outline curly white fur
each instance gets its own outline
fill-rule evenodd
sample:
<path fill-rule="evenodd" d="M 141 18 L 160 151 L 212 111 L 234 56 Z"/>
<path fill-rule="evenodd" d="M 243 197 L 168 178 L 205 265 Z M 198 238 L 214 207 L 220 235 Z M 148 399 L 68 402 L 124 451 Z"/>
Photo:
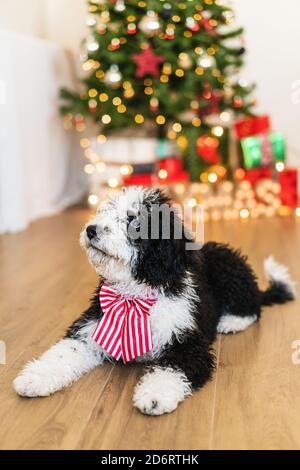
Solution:
<path fill-rule="evenodd" d="M 133 399 L 133 405 L 143 413 L 149 415 L 156 416 L 171 412 L 175 410 L 180 402 L 181 402 L 192 393 L 191 386 L 183 372 L 169 368 L 163 368 L 157 367 L 153 370 L 146 373 L 135 388 Z"/>
<path fill-rule="evenodd" d="M 29 362 L 13 382 L 15 390 L 20 396 L 29 397 L 43 397 L 48 396 L 70 385 L 84 374 L 102 363 L 105 357 L 103 350 L 90 339 L 82 343 L 83 337 L 77 339 L 62 339 L 42 355 L 39 359 Z M 95 324 L 86 327 L 83 333 L 88 335 L 95 328 Z"/>

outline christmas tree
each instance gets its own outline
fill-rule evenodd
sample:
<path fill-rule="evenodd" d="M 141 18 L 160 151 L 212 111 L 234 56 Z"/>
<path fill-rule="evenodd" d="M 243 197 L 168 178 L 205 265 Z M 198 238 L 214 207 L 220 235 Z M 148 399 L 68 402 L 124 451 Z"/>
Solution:
<path fill-rule="evenodd" d="M 89 13 L 87 19 L 89 34 L 82 44 L 81 59 L 85 75 L 82 81 L 82 92 L 78 94 L 62 89 L 63 109 L 68 128 L 75 119 L 76 128 L 81 132 L 85 127 L 85 120 L 89 115 L 98 125 L 103 140 L 112 131 L 130 127 L 142 127 L 156 134 L 158 138 L 177 141 L 192 180 L 197 181 L 206 169 L 212 165 L 228 166 L 228 129 L 233 116 L 251 114 L 253 88 L 239 77 L 245 51 L 243 43 L 243 29 L 234 27 L 234 14 L 228 3 L 223 0 L 187 0 L 183 1 L 163 0 L 89 0 L 88 5 Z"/>

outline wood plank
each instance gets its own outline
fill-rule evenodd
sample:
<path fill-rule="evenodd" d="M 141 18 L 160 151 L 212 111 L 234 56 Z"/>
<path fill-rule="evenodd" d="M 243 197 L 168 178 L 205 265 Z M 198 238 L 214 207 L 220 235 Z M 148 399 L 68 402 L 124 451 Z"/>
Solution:
<path fill-rule="evenodd" d="M 261 322 L 245 332 L 235 336 L 222 337 L 222 340 L 212 447 L 216 449 L 300 449 L 300 407 L 298 397 L 300 382 L 299 372 L 291 359 L 293 341 L 300 338 L 299 305 L 295 302 L 284 306 L 276 306 L 265 309 Z M 289 220 L 274 219 L 262 224 L 251 224 L 246 243 L 256 272 L 262 273 L 262 261 L 265 255 L 271 253 L 280 261 L 288 264 L 295 279 L 299 279 L 299 264 L 294 250 L 300 246 L 299 225 Z"/>
<path fill-rule="evenodd" d="M 205 450 L 209 448 L 209 432 L 211 428 L 214 401 L 215 383 L 217 376 L 217 371 L 212 381 L 201 390 L 181 404 L 175 412 L 159 417 L 144 416 L 132 406 L 132 396 L 135 385 L 143 372 L 141 367 L 116 366 L 113 372 L 112 379 L 107 383 L 104 393 L 101 395 L 77 448 L 82 449 L 108 449 L 112 450 L 159 449 L 165 450 L 170 449 L 201 449 Z"/>

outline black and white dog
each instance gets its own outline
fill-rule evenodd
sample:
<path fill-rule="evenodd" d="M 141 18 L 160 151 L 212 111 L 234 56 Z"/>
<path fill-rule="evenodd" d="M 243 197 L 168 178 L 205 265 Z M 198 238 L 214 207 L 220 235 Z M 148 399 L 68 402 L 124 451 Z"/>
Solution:
<path fill-rule="evenodd" d="M 112 358 L 92 337 L 104 314 L 100 304 L 99 293 L 104 281 L 122 298 L 146 298 L 155 291 L 156 299 L 148 314 L 152 337 L 152 349 L 133 360 L 147 366 L 145 374 L 135 388 L 133 399 L 134 406 L 143 413 L 151 415 L 160 415 L 171 412 L 188 396 L 201 387 L 211 378 L 214 370 L 214 357 L 211 346 L 217 333 L 236 333 L 242 331 L 260 319 L 261 307 L 293 300 L 295 296 L 294 285 L 289 276 L 287 268 L 276 263 L 272 257 L 265 260 L 265 270 L 270 282 L 268 289 L 263 292 L 259 289 L 255 275 L 243 256 L 227 246 L 211 242 L 204 244 L 201 250 L 187 250 L 186 245 L 191 239 L 182 229 L 182 238 L 172 237 L 164 238 L 160 229 L 156 238 L 129 237 L 129 227 L 140 228 L 140 206 L 146 207 L 146 218 L 151 216 L 153 206 L 165 205 L 172 211 L 169 199 L 158 189 L 148 190 L 138 187 L 132 187 L 117 195 L 101 206 L 93 220 L 87 224 L 81 234 L 81 244 L 85 249 L 90 262 L 100 276 L 100 282 L 90 306 L 69 329 L 65 337 L 43 354 L 39 359 L 29 363 L 14 381 L 14 388 L 19 395 L 27 397 L 41 397 L 50 395 L 70 385 L 84 374 Z M 175 225 L 183 227 L 179 217 L 170 217 L 172 229 Z"/>

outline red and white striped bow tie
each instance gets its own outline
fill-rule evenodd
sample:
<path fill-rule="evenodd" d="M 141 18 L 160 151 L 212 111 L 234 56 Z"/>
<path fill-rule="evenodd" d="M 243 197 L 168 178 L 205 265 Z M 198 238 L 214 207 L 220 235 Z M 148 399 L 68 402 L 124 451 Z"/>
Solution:
<path fill-rule="evenodd" d="M 117 293 L 108 283 L 104 283 L 101 288 L 99 296 L 102 309 L 104 315 L 97 327 L 93 335 L 93 339 L 117 361 L 122 356 L 125 363 L 150 351 L 153 347 L 151 330 L 149 316 L 151 307 L 156 303 L 157 299 L 154 295 L 150 298 L 136 297 L 127 297 Z"/>

